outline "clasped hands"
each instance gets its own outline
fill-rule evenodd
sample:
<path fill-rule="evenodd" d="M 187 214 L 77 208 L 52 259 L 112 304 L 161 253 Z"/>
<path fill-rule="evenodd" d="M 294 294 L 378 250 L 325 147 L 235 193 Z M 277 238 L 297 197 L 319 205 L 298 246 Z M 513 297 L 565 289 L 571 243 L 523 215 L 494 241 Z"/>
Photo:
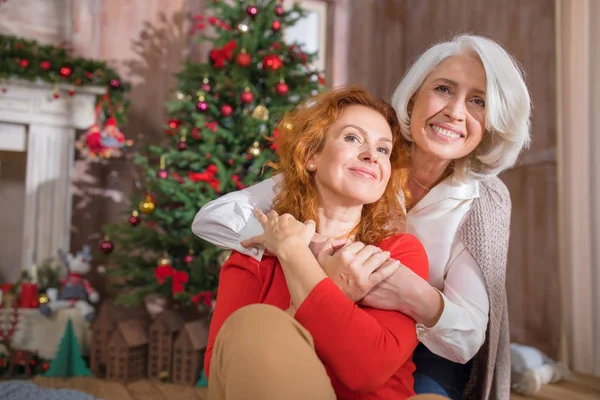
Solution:
<path fill-rule="evenodd" d="M 389 252 L 374 246 L 342 239 L 330 239 L 315 232 L 316 224 L 311 220 L 300 222 L 289 214 L 280 215 L 273 210 L 265 214 L 260 209 L 255 209 L 254 214 L 265 231 L 261 234 L 242 241 L 242 246 L 247 247 L 258 245 L 264 246 L 267 252 L 279 258 L 287 256 L 298 246 L 308 246 L 325 272 L 351 301 L 375 308 L 401 311 L 401 296 L 403 287 L 412 276 L 419 278 L 414 272 L 391 257 Z"/>

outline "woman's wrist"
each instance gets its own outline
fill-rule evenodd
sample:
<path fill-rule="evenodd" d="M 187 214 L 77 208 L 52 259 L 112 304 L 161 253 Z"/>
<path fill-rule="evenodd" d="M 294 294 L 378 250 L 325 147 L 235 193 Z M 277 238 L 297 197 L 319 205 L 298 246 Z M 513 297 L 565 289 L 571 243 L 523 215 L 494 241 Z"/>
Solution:
<path fill-rule="evenodd" d="M 411 302 L 412 304 L 408 313 L 417 323 L 421 323 L 427 327 L 432 327 L 436 325 L 442 315 L 444 308 L 444 300 L 440 292 L 426 282 L 423 282 L 423 287 L 419 290 L 414 292 L 415 295 Z"/>

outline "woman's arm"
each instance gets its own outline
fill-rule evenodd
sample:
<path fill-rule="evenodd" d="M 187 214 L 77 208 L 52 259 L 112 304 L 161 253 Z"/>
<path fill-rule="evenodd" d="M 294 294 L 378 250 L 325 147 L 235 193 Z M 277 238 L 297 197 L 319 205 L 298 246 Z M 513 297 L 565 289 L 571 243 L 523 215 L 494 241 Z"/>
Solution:
<path fill-rule="evenodd" d="M 217 298 L 210 325 L 208 343 L 205 355 L 204 362 L 205 373 L 208 379 L 213 347 L 218 333 L 226 319 L 235 311 L 247 305 L 253 304 L 257 302 L 260 296 L 261 286 L 258 271 L 259 262 L 253 259 L 236 252 L 233 252 L 229 259 L 223 266 L 220 274 Z"/>
<path fill-rule="evenodd" d="M 256 246 L 252 248 L 246 248 L 240 245 L 240 240 L 259 234 L 263 230 L 252 214 L 253 207 L 257 207 L 266 212 L 271 208 L 275 194 L 275 185 L 279 178 L 275 176 L 242 190 L 229 193 L 218 198 L 204 205 L 196 215 L 192 224 L 192 231 L 200 238 L 222 248 L 235 250 L 261 261 L 264 251 L 263 247 Z"/>

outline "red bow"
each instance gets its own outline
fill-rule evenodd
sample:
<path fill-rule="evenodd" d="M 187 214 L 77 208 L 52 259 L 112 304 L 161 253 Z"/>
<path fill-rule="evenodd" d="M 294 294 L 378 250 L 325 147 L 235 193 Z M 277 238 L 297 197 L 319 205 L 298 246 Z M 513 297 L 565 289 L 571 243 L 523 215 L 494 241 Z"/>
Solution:
<path fill-rule="evenodd" d="M 210 54 L 210 58 L 213 62 L 215 68 L 223 68 L 225 65 L 225 61 L 231 61 L 233 57 L 233 53 L 237 45 L 235 40 L 231 40 L 220 49 L 215 49 L 211 50 Z"/>
<path fill-rule="evenodd" d="M 187 283 L 189 279 L 189 275 L 185 272 L 176 270 L 170 265 L 161 265 L 155 268 L 154 276 L 160 285 L 164 284 L 167 278 L 171 277 L 172 285 L 172 293 L 174 294 L 179 293 L 184 291 L 183 284 Z"/>
<path fill-rule="evenodd" d="M 196 294 L 196 295 L 192 297 L 192 302 L 196 304 L 197 306 L 202 300 L 202 302 L 206 307 L 210 308 L 212 307 L 212 303 L 213 293 L 210 291 L 203 291 L 205 292 L 200 292 Z"/>
<path fill-rule="evenodd" d="M 188 178 L 193 182 L 207 182 L 218 194 L 220 191 L 220 182 L 216 176 L 217 171 L 218 173 L 217 167 L 213 164 L 206 168 L 205 172 L 188 172 Z"/>

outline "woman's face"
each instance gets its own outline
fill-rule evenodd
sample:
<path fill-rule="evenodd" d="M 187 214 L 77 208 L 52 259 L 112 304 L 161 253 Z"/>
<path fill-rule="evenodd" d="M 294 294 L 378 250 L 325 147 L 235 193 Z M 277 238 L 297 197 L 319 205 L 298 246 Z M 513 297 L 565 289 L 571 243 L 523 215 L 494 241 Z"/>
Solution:
<path fill-rule="evenodd" d="M 383 116 L 373 109 L 358 105 L 351 105 L 344 110 L 336 122 L 327 130 L 324 147 L 320 152 L 307 161 L 307 168 L 314 171 L 316 185 L 321 199 L 333 204 L 352 206 L 372 203 L 380 199 L 384 192 L 389 180 L 391 172 L 390 158 L 392 149 L 392 134 L 389 124 Z"/>
<path fill-rule="evenodd" d="M 480 61 L 468 55 L 461 55 L 447 58 L 434 69 L 424 82 L 410 104 L 411 118 L 410 129 L 413 140 L 416 145 L 415 154 L 419 153 L 439 161 L 449 161 L 464 157 L 473 151 L 482 140 L 485 128 L 486 77 L 484 68 Z"/>

